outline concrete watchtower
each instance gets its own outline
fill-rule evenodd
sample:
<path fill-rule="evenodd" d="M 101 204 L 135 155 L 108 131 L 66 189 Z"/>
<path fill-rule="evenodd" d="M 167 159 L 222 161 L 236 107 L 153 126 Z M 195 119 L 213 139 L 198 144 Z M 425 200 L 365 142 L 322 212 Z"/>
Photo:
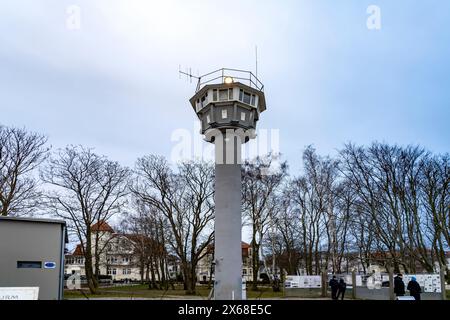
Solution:
<path fill-rule="evenodd" d="M 214 296 L 216 300 L 242 300 L 242 264 L 241 231 L 242 226 L 241 211 L 241 145 L 255 136 L 256 124 L 262 112 L 266 110 L 266 104 L 263 85 L 252 72 L 234 69 L 220 69 L 199 77 L 195 95 L 189 100 L 201 123 L 201 134 L 205 135 L 205 140 L 215 144 L 215 177 L 215 273 Z"/>

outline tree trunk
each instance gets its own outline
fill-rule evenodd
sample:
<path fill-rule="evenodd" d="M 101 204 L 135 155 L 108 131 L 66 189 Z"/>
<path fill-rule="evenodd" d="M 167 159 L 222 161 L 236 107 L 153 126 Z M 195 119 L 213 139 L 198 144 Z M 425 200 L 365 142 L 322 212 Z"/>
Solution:
<path fill-rule="evenodd" d="M 92 249 L 90 236 L 90 232 L 88 232 L 87 235 L 85 253 L 85 271 L 89 289 L 92 294 L 96 294 L 98 287 L 98 282 L 95 276 L 93 268 L 92 257 Z"/>
<path fill-rule="evenodd" d="M 258 290 L 258 280 L 259 262 L 259 246 L 256 245 L 256 242 L 255 237 L 252 242 L 252 285 L 251 289 L 254 291 Z"/>
<path fill-rule="evenodd" d="M 156 257 L 154 261 L 154 265 L 157 281 L 155 284 L 158 283 L 157 287 L 161 290 L 162 289 L 161 282 L 162 284 L 161 280 L 161 276 L 159 268 L 157 261 L 157 259 Z"/>
<path fill-rule="evenodd" d="M 167 291 L 167 284 L 165 270 L 165 266 L 164 259 L 161 255 L 158 260 L 159 260 L 159 268 L 161 271 L 160 277 L 159 282 L 160 280 L 160 285 L 161 289 L 166 289 Z"/>
<path fill-rule="evenodd" d="M 149 290 L 150 288 L 150 270 L 148 264 L 144 264 L 145 274 L 145 280 L 148 285 L 149 285 Z"/>
<path fill-rule="evenodd" d="M 140 272 L 141 283 L 143 286 L 144 282 L 144 278 L 145 268 L 145 264 L 141 261 L 140 260 L 139 266 Z"/>
<path fill-rule="evenodd" d="M 191 295 L 195 294 L 195 269 L 193 272 L 192 269 L 187 262 L 184 262 L 183 265 L 184 284 L 184 288 L 186 292 L 187 295 Z"/>
<path fill-rule="evenodd" d="M 157 288 L 156 281 L 154 266 L 153 262 L 151 259 L 148 265 L 149 269 L 150 267 L 151 281 L 151 287 L 152 289 L 156 289 Z"/>

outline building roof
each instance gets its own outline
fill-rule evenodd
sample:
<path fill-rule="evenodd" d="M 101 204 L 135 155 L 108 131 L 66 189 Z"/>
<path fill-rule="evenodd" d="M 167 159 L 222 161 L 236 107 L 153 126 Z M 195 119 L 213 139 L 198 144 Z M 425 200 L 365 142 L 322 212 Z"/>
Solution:
<path fill-rule="evenodd" d="M 77 245 L 72 254 L 74 256 L 82 256 L 83 254 L 83 252 L 81 244 L 77 244 Z"/>
<path fill-rule="evenodd" d="M 112 227 L 105 221 L 104 220 L 100 220 L 100 221 L 91 226 L 91 231 L 94 232 L 109 232 L 114 233 L 114 231 Z"/>
<path fill-rule="evenodd" d="M 245 249 L 246 249 L 250 248 L 250 244 L 247 243 L 242 241 L 241 244 L 242 248 Z"/>
<path fill-rule="evenodd" d="M 47 223 L 60 224 L 64 225 L 67 223 L 63 220 L 49 219 L 45 219 L 39 218 L 39 219 L 27 217 L 18 217 L 6 216 L 2 216 L 1 215 L 0 220 L 11 221 L 24 222 L 43 223 Z"/>

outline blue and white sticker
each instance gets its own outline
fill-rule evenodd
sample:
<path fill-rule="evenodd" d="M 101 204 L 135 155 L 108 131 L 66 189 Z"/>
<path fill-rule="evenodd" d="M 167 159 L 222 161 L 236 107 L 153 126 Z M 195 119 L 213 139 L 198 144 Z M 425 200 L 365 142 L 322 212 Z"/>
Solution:
<path fill-rule="evenodd" d="M 44 268 L 47 269 L 55 269 L 56 267 L 56 262 L 45 262 L 44 264 Z"/>

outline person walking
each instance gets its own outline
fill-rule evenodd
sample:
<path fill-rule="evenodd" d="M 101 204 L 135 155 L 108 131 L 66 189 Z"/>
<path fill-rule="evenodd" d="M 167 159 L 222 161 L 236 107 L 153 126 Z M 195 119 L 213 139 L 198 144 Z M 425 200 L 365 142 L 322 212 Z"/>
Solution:
<path fill-rule="evenodd" d="M 405 285 L 403 281 L 403 276 L 400 272 L 394 279 L 394 293 L 395 293 L 397 297 L 406 295 L 405 294 Z"/>
<path fill-rule="evenodd" d="M 346 289 L 346 284 L 343 278 L 342 278 L 339 280 L 338 287 L 337 299 L 336 297 L 337 301 L 342 294 L 341 300 L 344 300 L 344 297 Z"/>
<path fill-rule="evenodd" d="M 410 296 L 412 296 L 416 299 L 414 300 L 421 300 L 421 296 L 420 295 L 422 291 L 420 286 L 416 279 L 417 278 L 413 276 L 409 282 L 407 286 L 407 290 L 410 292 Z"/>
<path fill-rule="evenodd" d="M 329 285 L 331 288 L 331 296 L 333 300 L 337 300 L 337 295 L 339 284 L 336 278 L 336 276 L 333 276 L 329 283 Z"/>

